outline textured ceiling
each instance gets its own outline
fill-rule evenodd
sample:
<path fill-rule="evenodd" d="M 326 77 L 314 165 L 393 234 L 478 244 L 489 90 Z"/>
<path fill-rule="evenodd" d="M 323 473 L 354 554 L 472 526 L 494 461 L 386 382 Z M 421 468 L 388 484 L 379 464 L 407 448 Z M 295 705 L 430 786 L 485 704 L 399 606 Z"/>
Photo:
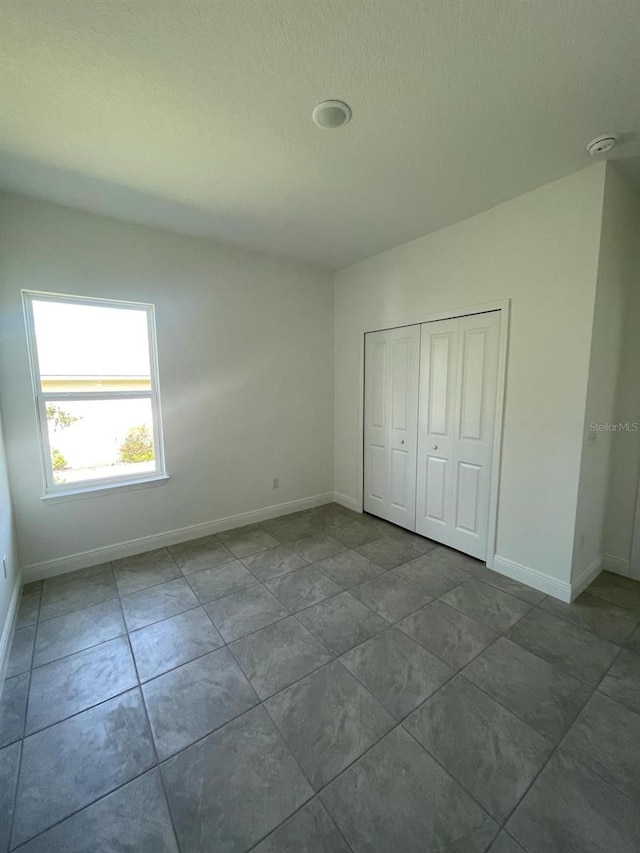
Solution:
<path fill-rule="evenodd" d="M 634 135 L 640 128 L 640 6 L 637 0 L 127 0 L 0 0 L 0 131 L 2 138 L 0 185 L 98 211 L 234 241 L 241 245 L 337 268 L 469 216 L 591 163 L 583 147 L 589 139 L 605 131 L 628 131 L 628 154 L 640 154 Z M 354 110 L 351 125 L 336 131 L 320 131 L 311 121 L 311 109 L 323 98 L 345 99 Z"/>

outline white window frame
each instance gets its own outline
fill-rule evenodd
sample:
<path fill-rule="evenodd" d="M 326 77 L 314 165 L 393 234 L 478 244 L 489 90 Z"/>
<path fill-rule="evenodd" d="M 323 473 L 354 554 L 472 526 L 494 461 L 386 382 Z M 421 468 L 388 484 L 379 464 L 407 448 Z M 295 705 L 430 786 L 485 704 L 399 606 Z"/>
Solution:
<path fill-rule="evenodd" d="M 22 290 L 22 295 L 39 439 L 42 472 L 45 492 L 43 498 L 90 495 L 110 492 L 114 489 L 127 489 L 162 483 L 169 479 L 166 471 L 162 427 L 155 318 L 155 310 L 153 304 L 26 290 Z M 41 301 L 145 311 L 147 319 L 151 387 L 149 391 L 127 391 L 47 392 L 42 390 L 33 308 L 33 301 Z M 149 399 L 152 408 L 155 470 L 144 474 L 124 475 L 65 483 L 55 483 L 46 413 L 47 404 L 52 401 L 110 400 L 111 399 Z"/>

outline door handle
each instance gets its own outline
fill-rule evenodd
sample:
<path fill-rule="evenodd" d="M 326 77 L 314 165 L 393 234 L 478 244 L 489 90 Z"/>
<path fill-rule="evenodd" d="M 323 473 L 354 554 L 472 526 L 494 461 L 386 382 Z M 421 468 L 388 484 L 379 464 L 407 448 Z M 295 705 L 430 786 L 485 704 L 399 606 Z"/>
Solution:
<path fill-rule="evenodd" d="M 436 450 L 438 449 L 438 445 L 433 445 L 433 449 Z"/>
<path fill-rule="evenodd" d="M 405 443 L 404 439 L 401 439 L 400 442 L 401 445 L 404 445 Z"/>

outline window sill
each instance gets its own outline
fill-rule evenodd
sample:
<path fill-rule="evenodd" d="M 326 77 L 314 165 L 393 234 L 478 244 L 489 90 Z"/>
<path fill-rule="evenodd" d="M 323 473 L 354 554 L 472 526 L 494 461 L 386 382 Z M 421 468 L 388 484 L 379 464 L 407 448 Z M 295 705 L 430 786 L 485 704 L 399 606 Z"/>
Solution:
<path fill-rule="evenodd" d="M 56 492 L 48 493 L 41 497 L 42 501 L 62 502 L 110 494 L 117 492 L 124 492 L 165 485 L 171 477 L 168 475 L 159 475 L 150 478 L 105 484 Z"/>

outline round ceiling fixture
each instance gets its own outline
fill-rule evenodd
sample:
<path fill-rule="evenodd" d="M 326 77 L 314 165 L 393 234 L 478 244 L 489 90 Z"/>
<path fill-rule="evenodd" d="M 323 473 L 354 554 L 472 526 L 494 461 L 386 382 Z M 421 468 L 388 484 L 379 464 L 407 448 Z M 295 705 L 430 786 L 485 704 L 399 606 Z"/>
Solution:
<path fill-rule="evenodd" d="M 313 111 L 312 116 L 316 125 L 323 129 L 336 129 L 345 125 L 349 122 L 352 116 L 352 112 L 350 108 L 346 103 L 336 100 L 327 100 L 318 104 Z"/>
<path fill-rule="evenodd" d="M 617 138 L 613 133 L 602 135 L 592 140 L 587 146 L 587 151 L 593 156 L 607 153 L 613 149 L 617 142 Z"/>

